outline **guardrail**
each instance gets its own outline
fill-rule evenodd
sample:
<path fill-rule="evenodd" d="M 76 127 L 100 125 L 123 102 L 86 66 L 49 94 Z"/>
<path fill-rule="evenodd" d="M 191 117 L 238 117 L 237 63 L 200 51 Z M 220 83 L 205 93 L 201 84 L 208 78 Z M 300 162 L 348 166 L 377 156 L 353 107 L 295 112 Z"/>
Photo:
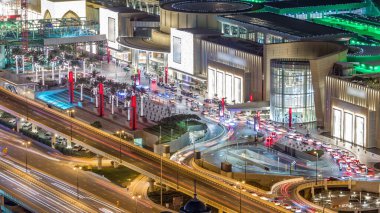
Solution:
<path fill-rule="evenodd" d="M 311 207 L 317 209 L 326 213 L 334 213 L 338 212 L 327 208 L 325 208 L 307 200 L 300 195 L 299 192 L 305 189 L 315 187 L 324 187 L 325 185 L 330 186 L 347 186 L 351 183 L 348 181 L 318 181 L 316 185 L 314 181 L 313 181 L 311 182 L 310 182 L 298 185 L 295 192 L 296 195 L 299 200 Z M 354 182 L 353 180 L 351 184 L 355 184 L 355 180 Z"/>
<path fill-rule="evenodd" d="M 43 209 L 37 206 L 33 205 L 34 204 L 29 205 L 22 201 L 20 200 L 25 200 L 20 196 L 19 196 L 11 191 L 5 191 L 4 189 L 0 189 L 0 195 L 5 197 L 15 203 L 32 212 L 43 212 Z M 5 208 L 8 210 L 9 210 L 8 208 L 4 207 Z M 2 210 L 4 210 L 3 208 Z"/>
<path fill-rule="evenodd" d="M 65 114 L 56 111 L 36 102 L 29 100 L 27 104 L 33 105 L 40 108 L 44 108 L 45 111 L 50 113 L 64 120 L 67 120 L 83 128 L 99 134 L 100 135 L 113 141 L 116 143 L 121 143 L 127 147 L 132 151 L 139 153 L 146 157 L 157 162 L 161 161 L 160 160 L 161 156 L 157 154 L 128 142 L 121 140 L 116 136 L 104 132 L 96 128 L 91 126 L 84 122 L 73 118 Z M 217 186 L 226 188 L 232 191 L 237 194 L 240 192 L 239 189 L 233 187 L 227 184 L 215 180 L 206 175 L 183 166 L 179 166 L 178 168 L 181 172 L 191 176 L 195 176 L 199 180 L 201 180 Z M 281 208 L 268 201 L 265 201 L 259 198 L 255 197 L 249 198 L 260 205 L 266 205 L 270 211 L 279 212 L 289 212 Z M 141 172 L 155 179 L 158 177 L 154 175 L 135 166 L 131 164 L 128 164 L 128 167 L 137 171 L 137 172 Z M 174 162 L 169 159 L 162 158 L 163 165 L 174 168 L 179 164 Z M 0 87 L 0 91 L 16 98 L 21 101 L 23 101 L 23 98 L 4 89 L 5 88 Z M 108 154 L 104 152 L 99 150 L 99 152 L 102 152 L 102 155 L 110 159 L 115 159 L 119 160 L 119 158 Z M 216 207 L 224 206 L 219 204 Z M 166 184 L 170 184 L 167 180 Z M 224 209 L 229 209 L 225 207 Z"/>
<path fill-rule="evenodd" d="M 274 189 L 280 186 L 281 185 L 289 183 L 293 183 L 303 181 L 305 180 L 304 177 L 296 177 L 298 178 L 293 178 L 286 180 L 281 181 L 276 183 L 272 185 L 271 190 L 267 193 L 272 194 L 273 194 Z"/>

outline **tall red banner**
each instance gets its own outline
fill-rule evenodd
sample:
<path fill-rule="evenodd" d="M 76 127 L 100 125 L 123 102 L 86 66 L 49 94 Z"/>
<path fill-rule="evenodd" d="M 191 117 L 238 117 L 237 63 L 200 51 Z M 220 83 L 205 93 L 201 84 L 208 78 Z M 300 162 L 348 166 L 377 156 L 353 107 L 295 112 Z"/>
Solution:
<path fill-rule="evenodd" d="M 165 67 L 165 84 L 169 83 L 168 82 L 168 67 Z"/>
<path fill-rule="evenodd" d="M 70 103 L 73 103 L 74 101 L 74 80 L 73 73 L 71 70 L 69 73 L 69 99 Z"/>
<path fill-rule="evenodd" d="M 101 84 L 100 82 L 98 86 L 99 92 L 99 105 L 98 112 L 99 110 L 99 115 L 101 118 L 104 114 L 104 90 L 102 82 Z"/>
<path fill-rule="evenodd" d="M 292 126 L 292 108 L 289 108 L 289 128 L 293 127 Z"/>
<path fill-rule="evenodd" d="M 221 101 L 221 109 L 220 116 L 223 117 L 224 115 L 225 102 L 225 98 L 222 98 Z"/>
<path fill-rule="evenodd" d="M 133 95 L 131 98 L 131 111 L 130 109 L 131 116 L 130 123 L 130 127 L 132 130 L 136 130 L 137 126 L 137 106 L 136 95 Z"/>
<path fill-rule="evenodd" d="M 251 93 L 249 98 L 250 102 L 253 102 L 253 93 Z"/>

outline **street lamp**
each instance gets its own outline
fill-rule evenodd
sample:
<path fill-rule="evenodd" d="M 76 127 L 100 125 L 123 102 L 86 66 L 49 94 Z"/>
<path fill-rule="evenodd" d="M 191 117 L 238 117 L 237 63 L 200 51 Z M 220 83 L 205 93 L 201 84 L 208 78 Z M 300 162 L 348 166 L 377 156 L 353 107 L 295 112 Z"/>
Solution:
<path fill-rule="evenodd" d="M 240 186 L 239 187 L 240 192 L 239 207 L 239 213 L 243 212 L 242 211 L 242 184 L 245 184 L 245 181 L 240 182 L 242 183 L 238 182 L 236 182 L 236 185 Z"/>
<path fill-rule="evenodd" d="M 119 135 L 120 143 L 120 154 L 119 155 L 120 163 L 123 161 L 121 160 L 122 154 L 122 142 L 121 135 L 123 134 L 124 136 L 124 130 L 119 130 L 121 131 L 116 131 L 116 135 L 117 133 Z"/>
<path fill-rule="evenodd" d="M 81 171 L 82 167 L 75 167 L 72 169 L 76 170 L 76 191 L 77 199 L 79 199 L 79 181 L 78 174 L 80 169 Z"/>
<path fill-rule="evenodd" d="M 139 196 L 132 196 L 132 199 L 135 200 L 135 212 L 137 213 L 137 209 L 138 199 L 142 198 L 141 197 L 141 195 L 137 195 Z"/>
<path fill-rule="evenodd" d="M 31 143 L 30 141 L 26 142 L 23 142 L 22 145 L 25 146 L 25 172 L 29 171 L 28 170 L 28 145 L 32 144 Z"/>
<path fill-rule="evenodd" d="M 315 184 L 317 185 L 318 178 L 318 174 L 317 170 L 318 166 L 319 155 L 318 152 L 314 151 L 314 154 L 318 155 L 317 156 L 316 164 L 315 171 Z"/>

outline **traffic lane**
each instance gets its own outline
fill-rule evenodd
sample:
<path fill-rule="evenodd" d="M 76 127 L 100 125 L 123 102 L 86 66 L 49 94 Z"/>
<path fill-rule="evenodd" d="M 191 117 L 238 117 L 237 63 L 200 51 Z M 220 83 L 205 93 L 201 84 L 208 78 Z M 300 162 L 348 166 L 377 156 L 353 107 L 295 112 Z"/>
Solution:
<path fill-rule="evenodd" d="M 0 169 L 0 181 L 2 186 L 7 188 L 18 194 L 18 195 L 26 197 L 27 200 L 47 210 L 46 212 L 64 212 L 62 213 L 70 212 L 74 213 L 79 212 L 84 212 L 83 210 L 74 205 L 61 199 L 60 197 L 30 182 L 25 180 L 17 175 L 14 174 L 7 170 Z"/>
<path fill-rule="evenodd" d="M 50 121 L 56 121 L 60 119 L 60 118 L 56 116 L 46 112 L 42 109 L 32 106 L 28 107 L 34 109 L 30 114 L 31 118 L 33 115 L 35 119 L 48 126 L 52 126 L 53 123 L 54 128 L 67 134 L 70 127 L 62 126 L 62 121 L 59 123 Z M 118 152 L 117 150 L 104 147 L 104 144 L 112 143 L 110 139 L 101 135 L 97 135 L 97 134 L 87 130 L 86 134 L 90 133 L 91 134 L 96 134 L 92 139 L 83 142 L 89 143 L 96 148 L 101 144 L 101 150 L 105 151 L 114 156 L 118 156 Z M 144 164 L 140 166 L 146 171 L 150 171 L 150 172 L 154 171 L 151 166 L 146 162 L 153 161 L 150 159 L 145 157 L 140 159 Z M 25 112 L 25 103 L 23 101 L 19 100 L 14 97 L 9 98 L 17 101 L 20 106 L 16 110 L 22 111 L 21 113 Z M 261 208 L 264 204 L 258 201 L 251 200 L 255 203 L 252 207 Z M 230 199 L 223 199 L 219 198 L 219 200 L 214 200 L 220 203 L 222 199 L 224 205 L 230 204 Z M 207 188 L 214 188 L 214 191 L 211 193 L 215 193 L 215 189 L 219 186 L 217 186 L 211 182 L 211 185 L 208 185 Z M 225 193 L 228 195 L 225 197 L 231 196 L 230 193 L 237 194 L 235 191 L 224 191 L 220 193 Z M 234 205 L 227 205 L 234 210 L 238 210 L 238 208 Z M 12 109 L 14 106 L 10 104 L 3 104 Z M 187 189 L 192 190 L 191 184 L 187 186 Z M 191 177 L 190 181 L 188 182 L 192 183 L 195 177 Z M 99 138 L 96 143 L 93 140 L 94 138 Z M 202 195 L 207 197 L 210 195 L 206 193 Z M 152 162 L 156 164 L 156 168 L 158 169 L 157 162 Z M 246 205 L 251 205 L 253 204 L 246 203 Z M 136 156 L 141 156 L 141 154 L 137 154 Z M 81 134 L 85 133 L 82 130 Z M 150 169 L 145 167 L 150 166 Z M 265 211 L 270 212 L 268 209 Z M 21 105 L 24 109 L 21 109 Z M 74 122 L 72 125 L 76 125 Z M 80 126 L 78 129 L 82 129 Z M 134 161 L 129 163 L 135 163 Z M 156 172 L 155 175 L 159 175 Z M 202 193 L 202 189 L 201 191 L 200 195 Z M 106 143 L 103 141 L 107 141 Z M 208 191 L 207 189 L 204 191 Z"/>
<path fill-rule="evenodd" d="M 34 174 L 43 180 L 46 180 L 43 182 L 50 185 L 53 187 L 59 186 L 65 190 L 62 192 L 76 195 L 75 187 L 73 187 L 76 183 L 76 172 L 73 168 L 75 164 L 70 165 L 66 162 L 60 161 L 55 161 L 41 157 L 42 155 L 32 152 L 28 149 L 28 165 L 38 169 L 46 174 L 50 174 L 55 177 L 59 178 L 60 181 L 55 181 L 32 170 L 31 173 Z M 95 176 L 83 171 L 78 171 L 79 186 L 80 190 L 84 189 L 86 191 L 94 195 L 100 195 L 110 203 L 115 205 L 118 200 L 121 208 L 129 209 L 130 206 L 135 204 L 135 201 L 129 198 L 129 202 L 125 199 L 121 199 L 122 196 L 128 198 L 127 191 Z M 25 149 L 22 147 L 18 147 L 14 144 L 8 144 L 8 155 L 9 155 L 22 163 L 25 159 Z M 91 206 L 98 206 L 99 209 L 109 208 L 113 209 L 115 208 L 108 204 L 101 202 L 96 198 L 91 195 L 85 194 L 80 192 L 81 199 L 85 199 L 93 205 Z M 152 210 L 149 206 L 145 206 L 140 209 L 144 212 L 151 212 Z M 71 184 L 71 186 L 65 185 L 61 181 L 66 182 Z M 7 138 L 12 142 L 17 143 L 10 138 Z M 25 167 L 23 165 L 18 167 Z M 101 186 L 103 187 L 96 187 Z"/>

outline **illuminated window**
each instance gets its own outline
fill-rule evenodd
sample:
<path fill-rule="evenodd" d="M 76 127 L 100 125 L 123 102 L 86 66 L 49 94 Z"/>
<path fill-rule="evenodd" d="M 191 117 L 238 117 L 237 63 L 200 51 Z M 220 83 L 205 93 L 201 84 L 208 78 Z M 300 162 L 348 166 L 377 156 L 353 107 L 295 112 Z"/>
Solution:
<path fill-rule="evenodd" d="M 180 38 L 173 36 L 173 62 L 180 64 L 181 64 L 181 38 Z"/>
<path fill-rule="evenodd" d="M 108 40 L 112 42 L 115 42 L 116 37 L 115 34 L 116 34 L 115 31 L 116 31 L 115 26 L 115 19 L 110 17 L 108 17 Z"/>
<path fill-rule="evenodd" d="M 341 110 L 335 109 L 333 109 L 333 137 L 340 138 L 341 138 L 342 119 L 342 114 Z"/>
<path fill-rule="evenodd" d="M 364 118 L 360 116 L 355 116 L 355 138 L 356 144 L 360 146 L 364 146 L 364 135 L 365 127 Z"/>
<path fill-rule="evenodd" d="M 316 121 L 314 98 L 314 91 L 313 91 L 311 74 L 309 62 L 300 60 L 295 61 L 290 59 L 276 59 L 271 61 L 270 105 L 271 109 L 271 119 L 278 122 L 288 122 L 289 118 L 288 111 L 291 107 L 293 112 L 292 117 L 293 123 L 299 123 L 312 122 Z"/>
<path fill-rule="evenodd" d="M 237 102 L 235 103 L 240 103 L 242 102 L 241 98 L 242 94 L 242 82 L 241 78 L 235 77 L 234 82 L 234 89 L 235 93 L 234 100 Z"/>
<path fill-rule="evenodd" d="M 344 115 L 344 140 L 349 142 L 353 142 L 353 114 L 348 112 L 345 112 Z"/>

